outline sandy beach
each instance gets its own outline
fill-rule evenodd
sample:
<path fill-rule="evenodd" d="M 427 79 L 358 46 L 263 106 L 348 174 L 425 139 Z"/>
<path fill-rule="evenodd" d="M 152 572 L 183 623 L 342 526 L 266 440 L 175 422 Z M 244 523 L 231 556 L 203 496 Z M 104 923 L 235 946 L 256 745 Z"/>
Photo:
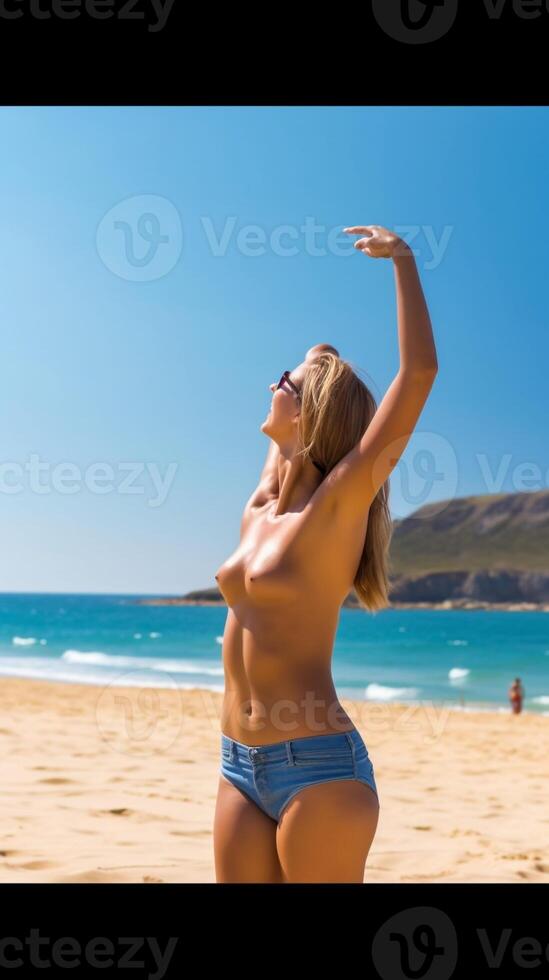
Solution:
<path fill-rule="evenodd" d="M 51 882 L 214 883 L 212 828 L 218 780 L 221 694 L 205 690 L 122 688 L 2 678 L 0 736 L 4 770 L 0 878 L 1 882 Z M 365 882 L 549 882 L 549 717 L 452 710 L 425 702 L 419 706 L 382 705 L 339 698 L 365 739 L 375 770 L 381 806 L 378 830 L 366 865 Z"/>

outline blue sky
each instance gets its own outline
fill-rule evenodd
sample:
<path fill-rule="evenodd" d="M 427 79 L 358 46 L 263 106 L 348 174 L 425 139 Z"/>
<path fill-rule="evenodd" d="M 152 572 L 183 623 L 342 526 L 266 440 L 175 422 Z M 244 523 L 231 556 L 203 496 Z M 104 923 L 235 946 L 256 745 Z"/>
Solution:
<path fill-rule="evenodd" d="M 549 356 L 547 285 L 547 174 L 549 170 L 549 108 L 538 107 L 4 107 L 0 109 L 2 320 L 0 360 L 2 374 L 1 531 L 0 590 L 177 593 L 214 585 L 214 571 L 237 545 L 242 507 L 257 483 L 269 443 L 259 428 L 270 406 L 269 383 L 298 364 L 313 343 L 332 342 L 360 371 L 379 402 L 399 367 L 393 263 L 359 254 L 339 229 L 354 224 L 381 224 L 399 232 L 415 251 L 437 345 L 439 373 L 408 448 L 391 477 L 391 509 L 396 518 L 448 497 L 548 488 L 547 367 Z"/>

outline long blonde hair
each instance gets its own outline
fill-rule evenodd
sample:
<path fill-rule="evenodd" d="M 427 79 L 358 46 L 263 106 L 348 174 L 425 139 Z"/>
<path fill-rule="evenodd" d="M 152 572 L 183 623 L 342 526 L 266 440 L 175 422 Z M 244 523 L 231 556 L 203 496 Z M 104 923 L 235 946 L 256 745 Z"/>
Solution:
<path fill-rule="evenodd" d="M 371 391 L 350 363 L 341 358 L 331 345 L 322 345 L 327 348 L 316 354 L 309 364 L 302 387 L 298 437 L 301 447 L 298 453 L 320 465 L 325 477 L 341 459 L 357 445 L 377 410 L 377 403 Z M 374 613 L 390 605 L 388 594 L 390 569 L 389 549 L 393 528 L 389 507 L 389 479 L 381 487 L 370 505 L 365 543 L 353 583 L 359 603 L 364 608 Z"/>

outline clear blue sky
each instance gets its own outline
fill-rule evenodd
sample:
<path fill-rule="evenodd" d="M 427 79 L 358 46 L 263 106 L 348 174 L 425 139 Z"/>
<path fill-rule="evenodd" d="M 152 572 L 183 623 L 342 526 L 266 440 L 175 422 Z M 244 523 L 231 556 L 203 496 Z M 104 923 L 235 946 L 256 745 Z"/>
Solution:
<path fill-rule="evenodd" d="M 400 232 L 414 249 L 432 319 L 440 370 L 407 452 L 391 477 L 392 513 L 400 518 L 423 504 L 452 496 L 548 487 L 547 372 L 549 345 L 547 286 L 549 109 L 534 107 L 304 107 L 5 107 L 0 110 L 2 320 L 0 361 L 2 374 L 1 533 L 0 590 L 176 593 L 214 585 L 214 571 L 237 545 L 242 507 L 256 484 L 269 443 L 259 429 L 270 405 L 269 383 L 298 364 L 313 343 L 331 342 L 359 369 L 379 402 L 399 366 L 393 265 L 358 253 L 338 229 L 353 224 L 381 224 Z M 94 483 L 89 468 L 94 464 L 111 466 Z M 438 474 L 421 496 L 433 459 Z M 319 227 L 313 240 L 306 224 Z"/>

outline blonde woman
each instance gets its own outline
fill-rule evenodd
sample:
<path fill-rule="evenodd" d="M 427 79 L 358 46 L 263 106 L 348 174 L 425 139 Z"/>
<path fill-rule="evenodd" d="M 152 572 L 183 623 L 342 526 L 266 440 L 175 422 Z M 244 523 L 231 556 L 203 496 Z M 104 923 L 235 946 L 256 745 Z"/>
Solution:
<path fill-rule="evenodd" d="M 391 259 L 395 269 L 400 367 L 378 408 L 368 388 L 333 346 L 321 343 L 308 351 L 303 362 L 271 384 L 272 406 L 260 429 L 271 441 L 260 482 L 244 507 L 239 545 L 214 576 L 228 606 L 222 649 L 225 677 L 221 722 L 221 760 L 214 823 L 214 856 L 217 883 L 363 882 L 366 860 L 377 828 L 380 803 L 372 764 L 364 739 L 338 700 L 331 674 L 331 661 L 341 605 L 353 586 L 363 607 L 373 612 L 388 606 L 388 555 L 392 526 L 388 505 L 389 475 L 403 453 L 430 392 L 438 367 L 432 328 L 412 251 L 397 235 L 378 225 L 346 227 L 345 233 L 361 236 L 353 243 L 363 256 Z"/>

